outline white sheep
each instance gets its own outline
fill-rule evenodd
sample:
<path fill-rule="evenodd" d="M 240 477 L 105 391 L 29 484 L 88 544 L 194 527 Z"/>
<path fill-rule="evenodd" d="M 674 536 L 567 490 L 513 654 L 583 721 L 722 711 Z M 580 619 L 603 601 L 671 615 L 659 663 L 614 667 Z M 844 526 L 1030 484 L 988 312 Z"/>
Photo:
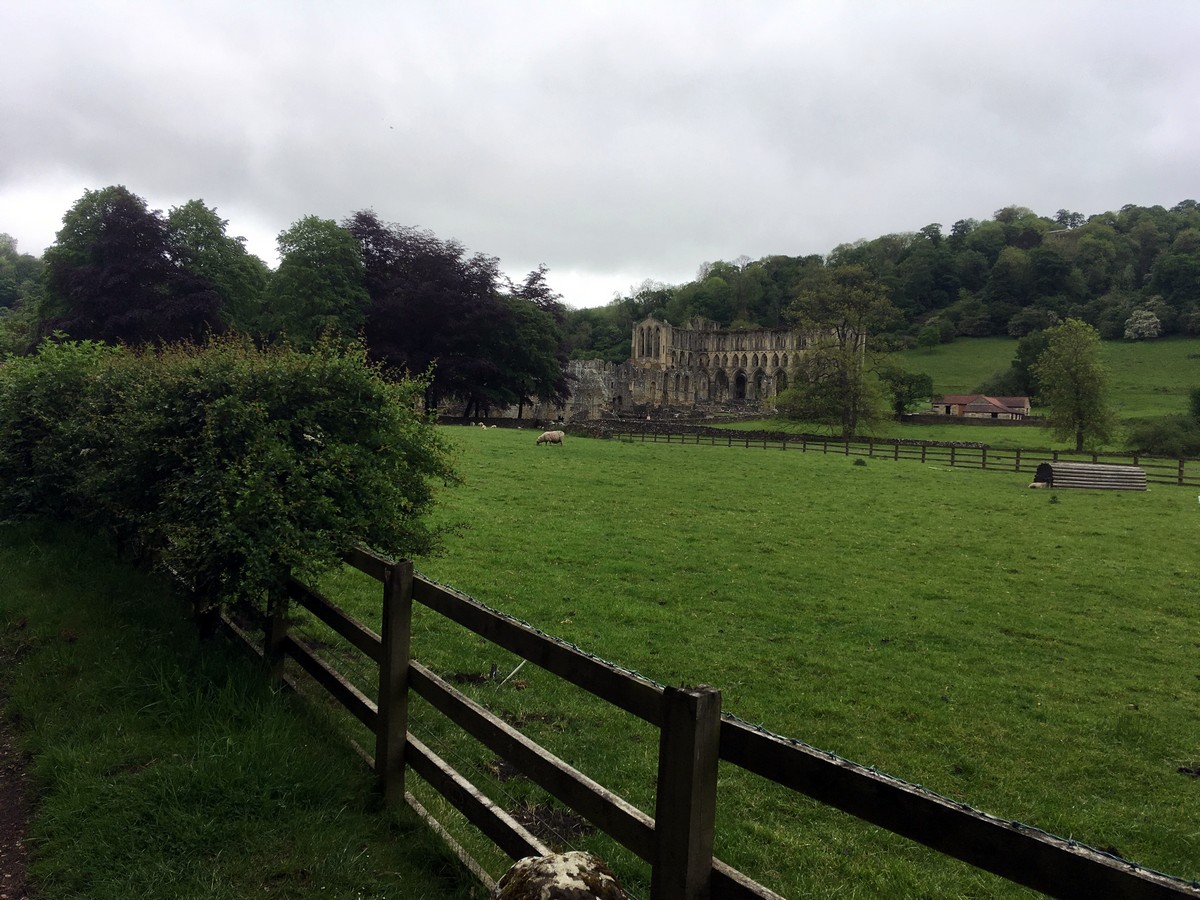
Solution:
<path fill-rule="evenodd" d="M 562 445 L 565 434 L 563 431 L 545 431 L 535 440 L 538 445 L 545 443 Z"/>

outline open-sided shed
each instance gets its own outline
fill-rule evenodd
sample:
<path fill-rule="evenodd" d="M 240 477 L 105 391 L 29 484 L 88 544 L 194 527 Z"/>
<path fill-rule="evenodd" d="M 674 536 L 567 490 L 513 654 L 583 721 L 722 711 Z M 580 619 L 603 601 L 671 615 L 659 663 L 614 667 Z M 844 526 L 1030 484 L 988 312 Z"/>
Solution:
<path fill-rule="evenodd" d="M 1034 481 L 1056 488 L 1077 488 L 1115 490 L 1147 490 L 1146 474 L 1140 466 L 1055 461 L 1038 464 Z"/>

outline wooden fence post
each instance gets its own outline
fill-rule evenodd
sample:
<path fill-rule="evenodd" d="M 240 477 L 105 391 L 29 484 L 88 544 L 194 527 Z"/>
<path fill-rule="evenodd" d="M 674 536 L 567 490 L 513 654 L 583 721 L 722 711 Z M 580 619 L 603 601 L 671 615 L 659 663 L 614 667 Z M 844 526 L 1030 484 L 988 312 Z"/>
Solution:
<path fill-rule="evenodd" d="M 1021 462 L 1021 448 L 1018 447 L 1015 454 L 1014 471 L 1020 472 Z"/>
<path fill-rule="evenodd" d="M 385 572 L 382 620 L 382 652 L 379 669 L 378 714 L 376 725 L 376 774 L 386 804 L 395 806 L 404 802 L 405 790 L 404 752 L 406 743 L 408 712 L 408 673 L 410 656 L 413 591 L 413 565 L 411 561 L 401 560 L 390 565 Z"/>
<path fill-rule="evenodd" d="M 987 446 L 981 448 L 981 468 L 986 471 L 987 468 Z"/>
<path fill-rule="evenodd" d="M 953 468 L 956 464 L 956 448 L 952 445 L 950 448 L 950 458 L 949 465 Z"/>
<path fill-rule="evenodd" d="M 1184 483 L 1185 460 L 1181 458 L 1178 461 L 1178 484 L 1182 486 Z"/>
<path fill-rule="evenodd" d="M 287 595 L 282 584 L 269 589 L 267 596 L 267 616 L 265 624 L 264 645 L 264 658 L 267 664 L 270 681 L 273 685 L 277 685 L 283 680 L 285 657 L 284 646 L 288 631 L 287 612 L 288 602 Z"/>
<path fill-rule="evenodd" d="M 923 444 L 921 446 L 921 463 L 924 464 L 926 463 L 927 451 L 927 445 Z"/>
<path fill-rule="evenodd" d="M 697 900 L 708 897 L 714 839 L 721 708 L 721 691 L 706 685 L 700 685 L 693 689 L 666 687 L 664 691 L 655 821 L 655 846 L 650 897 L 654 900 Z"/>

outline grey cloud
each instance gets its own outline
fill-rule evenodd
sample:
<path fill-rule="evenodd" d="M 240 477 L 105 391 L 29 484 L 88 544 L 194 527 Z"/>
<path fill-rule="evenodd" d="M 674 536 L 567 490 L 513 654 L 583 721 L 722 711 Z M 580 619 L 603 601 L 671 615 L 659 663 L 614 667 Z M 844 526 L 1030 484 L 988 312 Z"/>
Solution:
<path fill-rule="evenodd" d="M 785 4 L 648 3 L 556 4 L 539 2 L 164 4 L 131 1 L 100 5 L 49 1 L 10 16 L 12 50 L 0 59 L 6 90 L 0 117 L 0 225 L 34 253 L 51 238 L 43 225 L 23 236 L 30 198 L 72 182 L 82 189 L 123 182 L 160 208 L 200 196 L 228 216 L 233 233 L 255 232 L 255 252 L 303 214 L 339 218 L 369 206 L 386 220 L 426 227 L 494 256 L 516 276 L 544 261 L 589 293 L 570 302 L 597 303 L 645 278 L 676 281 L 692 277 L 699 262 L 748 254 L 829 252 L 839 242 L 989 213 L 1014 202 L 1048 214 L 1063 206 L 1091 213 L 1133 202 L 1170 204 L 1196 194 L 1193 158 L 1200 134 L 1200 8 L 1187 0 L 1128 3 L 1017 2 L 991 5 L 932 2 Z"/>

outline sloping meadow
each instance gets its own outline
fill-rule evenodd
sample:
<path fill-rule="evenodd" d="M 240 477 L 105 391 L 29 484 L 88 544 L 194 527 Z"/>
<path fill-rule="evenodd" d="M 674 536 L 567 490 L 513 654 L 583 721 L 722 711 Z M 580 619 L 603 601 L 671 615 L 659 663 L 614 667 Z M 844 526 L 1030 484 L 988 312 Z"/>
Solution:
<path fill-rule="evenodd" d="M 564 447 L 535 447 L 535 430 L 445 429 L 460 452 L 463 483 L 440 492 L 436 523 L 455 529 L 443 555 L 417 559 L 420 572 L 662 684 L 712 684 L 722 690 L 725 711 L 1007 819 L 1021 821 L 1185 878 L 1200 878 L 1200 624 L 1194 611 L 1200 508 L 1193 493 L 1167 486 L 1146 492 L 1029 491 L 1025 476 L 820 454 L 566 438 Z M 787 896 L 1013 896 L 1022 890 L 722 767 L 716 855 Z M 652 812 L 656 740 L 622 718 L 555 691 L 552 677 L 528 664 L 502 685 L 519 660 L 418 609 L 412 653 L 593 777 Z M 415 709 L 413 727 L 461 765 L 494 770 L 503 763 L 470 752 Z M 365 619 L 377 616 L 378 592 L 346 576 L 326 584 Z M 511 781 L 496 788 L 498 801 L 550 802 Z M 637 881 L 637 866 L 609 846 L 625 879 Z"/>

